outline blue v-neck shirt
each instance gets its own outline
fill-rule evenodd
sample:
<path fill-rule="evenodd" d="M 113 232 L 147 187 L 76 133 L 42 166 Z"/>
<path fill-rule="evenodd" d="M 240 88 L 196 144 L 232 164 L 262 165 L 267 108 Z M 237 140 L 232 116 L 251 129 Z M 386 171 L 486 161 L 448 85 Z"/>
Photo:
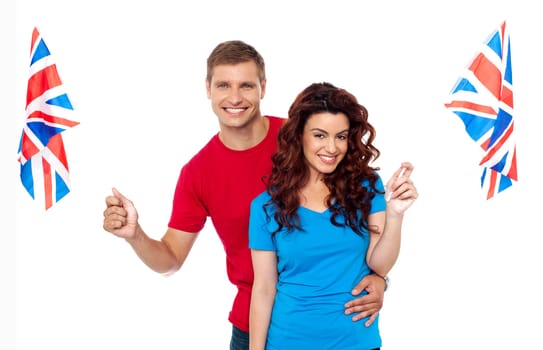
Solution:
<path fill-rule="evenodd" d="M 366 254 L 369 244 L 369 236 L 366 231 L 362 236 L 357 234 L 348 227 L 336 227 L 330 221 L 331 213 L 328 209 L 319 213 L 301 206 L 297 209 L 301 224 L 305 231 L 288 232 L 284 230 L 272 236 L 271 233 L 278 227 L 268 206 L 267 208 L 271 215 L 268 221 L 262 206 L 271 199 L 267 192 L 263 192 L 252 201 L 249 228 L 249 245 L 251 249 L 275 251 L 278 258 L 278 284 L 268 334 L 267 349 L 296 350 L 334 349 L 353 350 L 373 349 L 382 346 L 378 326 L 378 319 L 369 327 L 365 327 L 365 318 L 354 323 L 351 319 L 353 315 L 344 315 L 344 304 L 352 299 L 351 290 L 365 276 L 371 273 L 366 261 Z M 387 209 L 384 195 L 377 194 L 372 201 L 371 214 Z M 377 188 L 383 190 L 383 182 L 379 179 Z"/>

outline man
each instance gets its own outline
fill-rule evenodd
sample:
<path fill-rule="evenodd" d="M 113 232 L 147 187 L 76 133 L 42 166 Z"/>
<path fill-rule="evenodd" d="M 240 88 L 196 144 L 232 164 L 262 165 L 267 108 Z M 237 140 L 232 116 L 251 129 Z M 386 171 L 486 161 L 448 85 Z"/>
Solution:
<path fill-rule="evenodd" d="M 263 58 L 252 46 L 240 41 L 228 41 L 220 44 L 212 51 L 207 61 L 206 91 L 219 122 L 219 132 L 182 168 L 175 191 L 172 211 L 167 231 L 160 241 L 149 237 L 138 223 L 138 214 L 132 202 L 114 188 L 112 196 L 106 197 L 103 226 L 105 230 L 127 241 L 142 261 L 156 272 L 169 275 L 181 268 L 207 218 L 211 219 L 215 229 L 223 244 L 226 254 L 228 278 L 238 289 L 229 317 L 233 327 L 230 349 L 248 349 L 249 312 L 250 298 L 253 280 L 253 271 L 248 243 L 248 229 L 250 201 L 265 188 L 263 177 L 271 172 L 271 156 L 277 148 L 276 136 L 284 119 L 260 114 L 260 101 L 265 95 L 266 87 L 265 64 Z M 382 306 L 385 281 L 377 275 L 370 275 L 361 281 L 352 293 L 355 297 L 364 290 L 368 291 L 367 295 L 347 303 L 345 311 L 348 315 L 355 312 L 354 321 L 373 314 L 368 323 L 372 322 Z"/>

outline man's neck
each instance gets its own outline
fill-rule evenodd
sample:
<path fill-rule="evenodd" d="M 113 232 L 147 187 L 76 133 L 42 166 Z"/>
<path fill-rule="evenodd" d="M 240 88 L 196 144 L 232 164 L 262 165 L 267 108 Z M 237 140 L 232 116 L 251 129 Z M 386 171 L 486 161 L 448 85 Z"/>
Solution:
<path fill-rule="evenodd" d="M 262 116 L 258 117 L 255 117 L 252 122 L 242 127 L 233 127 L 221 126 L 221 129 L 219 133 L 219 137 L 222 143 L 228 148 L 241 151 L 254 147 L 266 137 L 269 127 L 269 119 Z"/>

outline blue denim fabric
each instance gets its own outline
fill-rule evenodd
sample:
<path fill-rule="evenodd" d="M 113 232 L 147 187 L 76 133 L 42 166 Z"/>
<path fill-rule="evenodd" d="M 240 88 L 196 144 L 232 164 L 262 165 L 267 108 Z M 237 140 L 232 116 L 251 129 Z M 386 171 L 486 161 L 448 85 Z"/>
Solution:
<path fill-rule="evenodd" d="M 249 348 L 249 333 L 242 330 L 234 326 L 233 325 L 232 331 L 232 335 L 230 345 L 230 350 L 248 350 Z"/>

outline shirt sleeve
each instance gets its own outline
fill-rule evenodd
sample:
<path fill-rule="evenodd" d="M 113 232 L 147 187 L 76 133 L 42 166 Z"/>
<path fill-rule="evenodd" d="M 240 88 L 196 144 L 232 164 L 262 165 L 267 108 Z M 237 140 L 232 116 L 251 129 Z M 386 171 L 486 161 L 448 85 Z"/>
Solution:
<path fill-rule="evenodd" d="M 254 199 L 251 203 L 249 225 L 249 248 L 253 249 L 275 251 L 276 248 L 272 234 L 273 230 L 271 225 L 276 221 L 271 217 L 267 218 L 264 209 L 264 205 L 269 197 L 265 192 Z"/>
<path fill-rule="evenodd" d="M 376 193 L 376 194 L 372 200 L 370 214 L 372 214 L 386 210 L 386 204 L 385 195 L 380 193 Z M 381 177 L 379 177 L 377 182 L 376 183 L 376 189 L 380 191 L 384 192 L 384 186 Z"/>
<path fill-rule="evenodd" d="M 196 181 L 200 178 L 192 172 L 189 163 L 182 168 L 179 176 L 174 195 L 171 214 L 168 227 L 183 231 L 197 233 L 204 227 L 207 217 L 207 211 L 201 199 L 198 194 Z"/>

